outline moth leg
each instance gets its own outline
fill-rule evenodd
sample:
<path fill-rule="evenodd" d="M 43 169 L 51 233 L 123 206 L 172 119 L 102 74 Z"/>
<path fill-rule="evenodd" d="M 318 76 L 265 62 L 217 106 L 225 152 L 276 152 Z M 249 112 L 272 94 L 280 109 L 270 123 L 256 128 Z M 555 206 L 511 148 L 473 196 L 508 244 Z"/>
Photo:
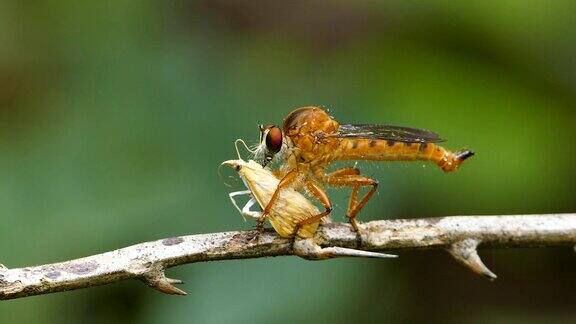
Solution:
<path fill-rule="evenodd" d="M 258 219 L 262 216 L 260 211 L 253 211 L 249 209 L 258 202 L 256 200 L 252 195 L 251 190 L 246 190 L 244 191 L 238 191 L 229 193 L 229 197 L 235 207 L 240 213 L 244 218 L 245 221 L 247 216 L 254 219 Z M 234 197 L 243 195 L 247 195 L 251 197 L 246 203 L 242 209 L 240 209 Z"/>
<path fill-rule="evenodd" d="M 356 217 L 358 213 L 366 204 L 378 188 L 378 181 L 358 174 L 343 174 L 341 173 L 336 175 L 328 174 L 323 180 L 330 185 L 338 187 L 351 187 L 352 191 L 349 203 L 347 214 L 349 221 L 355 232 L 358 232 L 358 228 L 356 220 Z M 357 198 L 360 188 L 366 186 L 371 186 L 370 190 L 361 198 L 359 203 Z"/>
<path fill-rule="evenodd" d="M 245 205 L 242 209 L 240 208 L 235 199 L 236 196 L 243 196 L 245 195 L 252 196 L 251 190 L 246 190 L 244 191 L 238 191 L 229 193 L 229 197 L 234 206 L 246 221 L 246 217 L 256 218 L 260 218 L 260 213 L 255 211 L 250 211 L 250 207 L 256 202 L 254 198 L 252 197 L 251 198 Z"/>
<path fill-rule="evenodd" d="M 261 215 L 258 220 L 256 228 L 257 232 L 262 232 L 265 220 L 267 216 L 270 212 L 277 200 L 281 191 L 286 188 L 293 184 L 299 176 L 299 171 L 294 170 L 287 173 L 280 181 L 276 189 L 267 205 L 265 207 Z"/>
<path fill-rule="evenodd" d="M 310 180 L 305 180 L 305 186 L 309 193 L 317 199 L 318 199 L 325 209 L 325 211 L 316 215 L 314 215 L 297 223 L 293 233 L 293 237 L 295 238 L 300 228 L 305 225 L 314 223 L 320 221 L 323 217 L 327 216 L 331 213 L 332 209 L 331 203 L 325 191 L 314 181 Z"/>
<path fill-rule="evenodd" d="M 253 206 L 253 205 L 257 203 L 256 199 L 255 198 L 251 198 L 245 205 L 242 210 L 242 215 L 248 217 L 258 220 L 261 216 L 262 212 L 260 211 L 253 211 L 249 209 Z"/>

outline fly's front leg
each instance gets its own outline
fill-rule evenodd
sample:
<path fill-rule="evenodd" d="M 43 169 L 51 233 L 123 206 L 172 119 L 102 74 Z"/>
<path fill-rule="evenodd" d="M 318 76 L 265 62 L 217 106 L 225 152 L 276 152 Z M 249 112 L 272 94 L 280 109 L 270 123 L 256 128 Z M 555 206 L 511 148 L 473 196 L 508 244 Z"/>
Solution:
<path fill-rule="evenodd" d="M 331 213 L 332 209 L 331 203 L 325 191 L 315 182 L 311 180 L 307 180 L 305 183 L 306 188 L 310 194 L 320 201 L 320 203 L 324 206 L 325 210 L 324 212 L 312 216 L 297 223 L 293 233 L 294 239 L 295 239 L 297 235 L 300 228 L 308 224 L 312 224 L 319 221 L 324 217 L 329 215 Z"/>
<path fill-rule="evenodd" d="M 356 218 L 358 213 L 366 204 L 378 188 L 378 181 L 364 176 L 361 176 L 358 169 L 352 168 L 338 170 L 325 176 L 324 181 L 330 185 L 335 186 L 340 186 L 351 187 L 352 191 L 347 213 L 350 223 L 356 233 L 358 229 Z M 370 190 L 361 198 L 359 203 L 357 198 L 360 188 L 366 186 L 371 186 Z M 355 169 L 355 174 L 351 171 Z"/>
<path fill-rule="evenodd" d="M 264 223 L 268 214 L 269 214 L 273 207 L 279 197 L 280 192 L 294 183 L 298 177 L 299 173 L 295 170 L 289 172 L 282 178 L 277 187 L 270 200 L 264 209 L 257 223 L 256 230 L 261 233 L 263 230 Z"/>

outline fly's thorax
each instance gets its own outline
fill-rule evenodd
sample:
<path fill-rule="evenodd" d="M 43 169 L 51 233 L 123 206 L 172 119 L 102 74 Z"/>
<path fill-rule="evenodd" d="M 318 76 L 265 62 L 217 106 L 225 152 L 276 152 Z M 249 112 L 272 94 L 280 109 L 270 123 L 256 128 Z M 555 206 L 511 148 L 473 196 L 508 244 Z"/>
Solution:
<path fill-rule="evenodd" d="M 337 133 L 339 125 L 338 122 L 333 119 L 322 109 L 318 107 L 304 107 L 296 110 L 289 114 L 284 123 L 283 130 L 284 134 L 289 140 L 288 147 L 298 148 L 298 151 L 290 152 L 298 159 L 297 163 L 305 163 L 317 160 L 320 156 L 330 153 L 330 141 L 326 141 L 326 135 Z"/>
<path fill-rule="evenodd" d="M 317 132 L 322 132 L 326 134 L 332 134 L 338 131 L 339 123 L 335 120 L 325 111 L 319 107 L 310 106 L 308 107 L 301 107 L 291 112 L 284 120 L 283 127 L 284 134 L 291 137 L 301 134 L 309 134 Z"/>
<path fill-rule="evenodd" d="M 296 163 L 310 163 L 314 164 L 321 163 L 325 163 L 334 159 L 334 155 L 339 146 L 339 139 L 333 138 L 325 138 L 324 135 L 308 134 L 304 134 L 296 137 L 292 140 L 296 148 L 291 151 L 296 160 Z"/>

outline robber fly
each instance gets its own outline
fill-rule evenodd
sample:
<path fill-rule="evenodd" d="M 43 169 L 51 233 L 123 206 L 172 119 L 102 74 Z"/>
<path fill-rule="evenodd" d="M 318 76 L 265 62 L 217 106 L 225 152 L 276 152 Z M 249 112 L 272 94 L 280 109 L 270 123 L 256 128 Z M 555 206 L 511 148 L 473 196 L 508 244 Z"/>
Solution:
<path fill-rule="evenodd" d="M 274 160 L 280 160 L 282 164 L 277 174 L 281 180 L 266 206 L 258 223 L 260 230 L 265 219 L 275 205 L 280 193 L 288 188 L 303 187 L 323 204 L 327 216 L 332 210 L 330 202 L 322 187 L 324 184 L 336 187 L 348 187 L 352 190 L 346 214 L 354 231 L 359 232 L 355 218 L 377 189 L 378 181 L 361 175 L 359 169 L 349 167 L 326 173 L 327 166 L 332 162 L 338 160 L 359 160 L 402 161 L 425 160 L 432 161 L 445 172 L 455 171 L 462 162 L 473 155 L 473 151 L 465 150 L 452 152 L 437 144 L 443 141 L 436 133 L 425 130 L 398 126 L 371 124 L 341 124 L 320 107 L 309 106 L 296 109 L 285 118 L 282 128 L 274 125 L 260 126 L 260 142 L 256 151 L 258 160 L 264 165 Z M 361 199 L 357 198 L 361 187 L 371 187 Z"/>
<path fill-rule="evenodd" d="M 278 194 L 274 205 L 270 207 L 267 218 L 277 233 L 282 237 L 293 237 L 310 238 L 314 235 L 321 221 L 328 221 L 322 218 L 327 215 L 320 212 L 318 208 L 312 203 L 302 194 L 291 188 L 287 188 Z M 253 211 L 249 209 L 258 202 L 262 209 L 268 205 L 280 181 L 272 172 L 253 160 L 246 161 L 241 160 L 237 145 L 238 160 L 229 160 L 222 163 L 235 169 L 239 174 L 248 190 L 232 192 L 229 196 L 233 204 L 240 212 L 245 217 L 260 219 L 262 215 L 262 211 Z M 235 200 L 236 196 L 246 195 L 251 197 L 242 209 L 238 205 Z M 243 140 L 237 140 L 236 145 Z"/>

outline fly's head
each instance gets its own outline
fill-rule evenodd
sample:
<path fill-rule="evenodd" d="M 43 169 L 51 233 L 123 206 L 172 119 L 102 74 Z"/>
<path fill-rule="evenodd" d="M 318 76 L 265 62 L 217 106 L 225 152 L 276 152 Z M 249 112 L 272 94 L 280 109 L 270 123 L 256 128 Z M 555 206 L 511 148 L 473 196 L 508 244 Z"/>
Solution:
<path fill-rule="evenodd" d="M 259 125 L 260 133 L 260 140 L 258 146 L 255 151 L 255 159 L 263 165 L 261 166 L 265 166 L 269 163 L 282 156 L 284 151 L 286 150 L 286 141 L 283 134 L 282 130 L 278 126 L 274 125 L 265 125 L 267 126 Z"/>

